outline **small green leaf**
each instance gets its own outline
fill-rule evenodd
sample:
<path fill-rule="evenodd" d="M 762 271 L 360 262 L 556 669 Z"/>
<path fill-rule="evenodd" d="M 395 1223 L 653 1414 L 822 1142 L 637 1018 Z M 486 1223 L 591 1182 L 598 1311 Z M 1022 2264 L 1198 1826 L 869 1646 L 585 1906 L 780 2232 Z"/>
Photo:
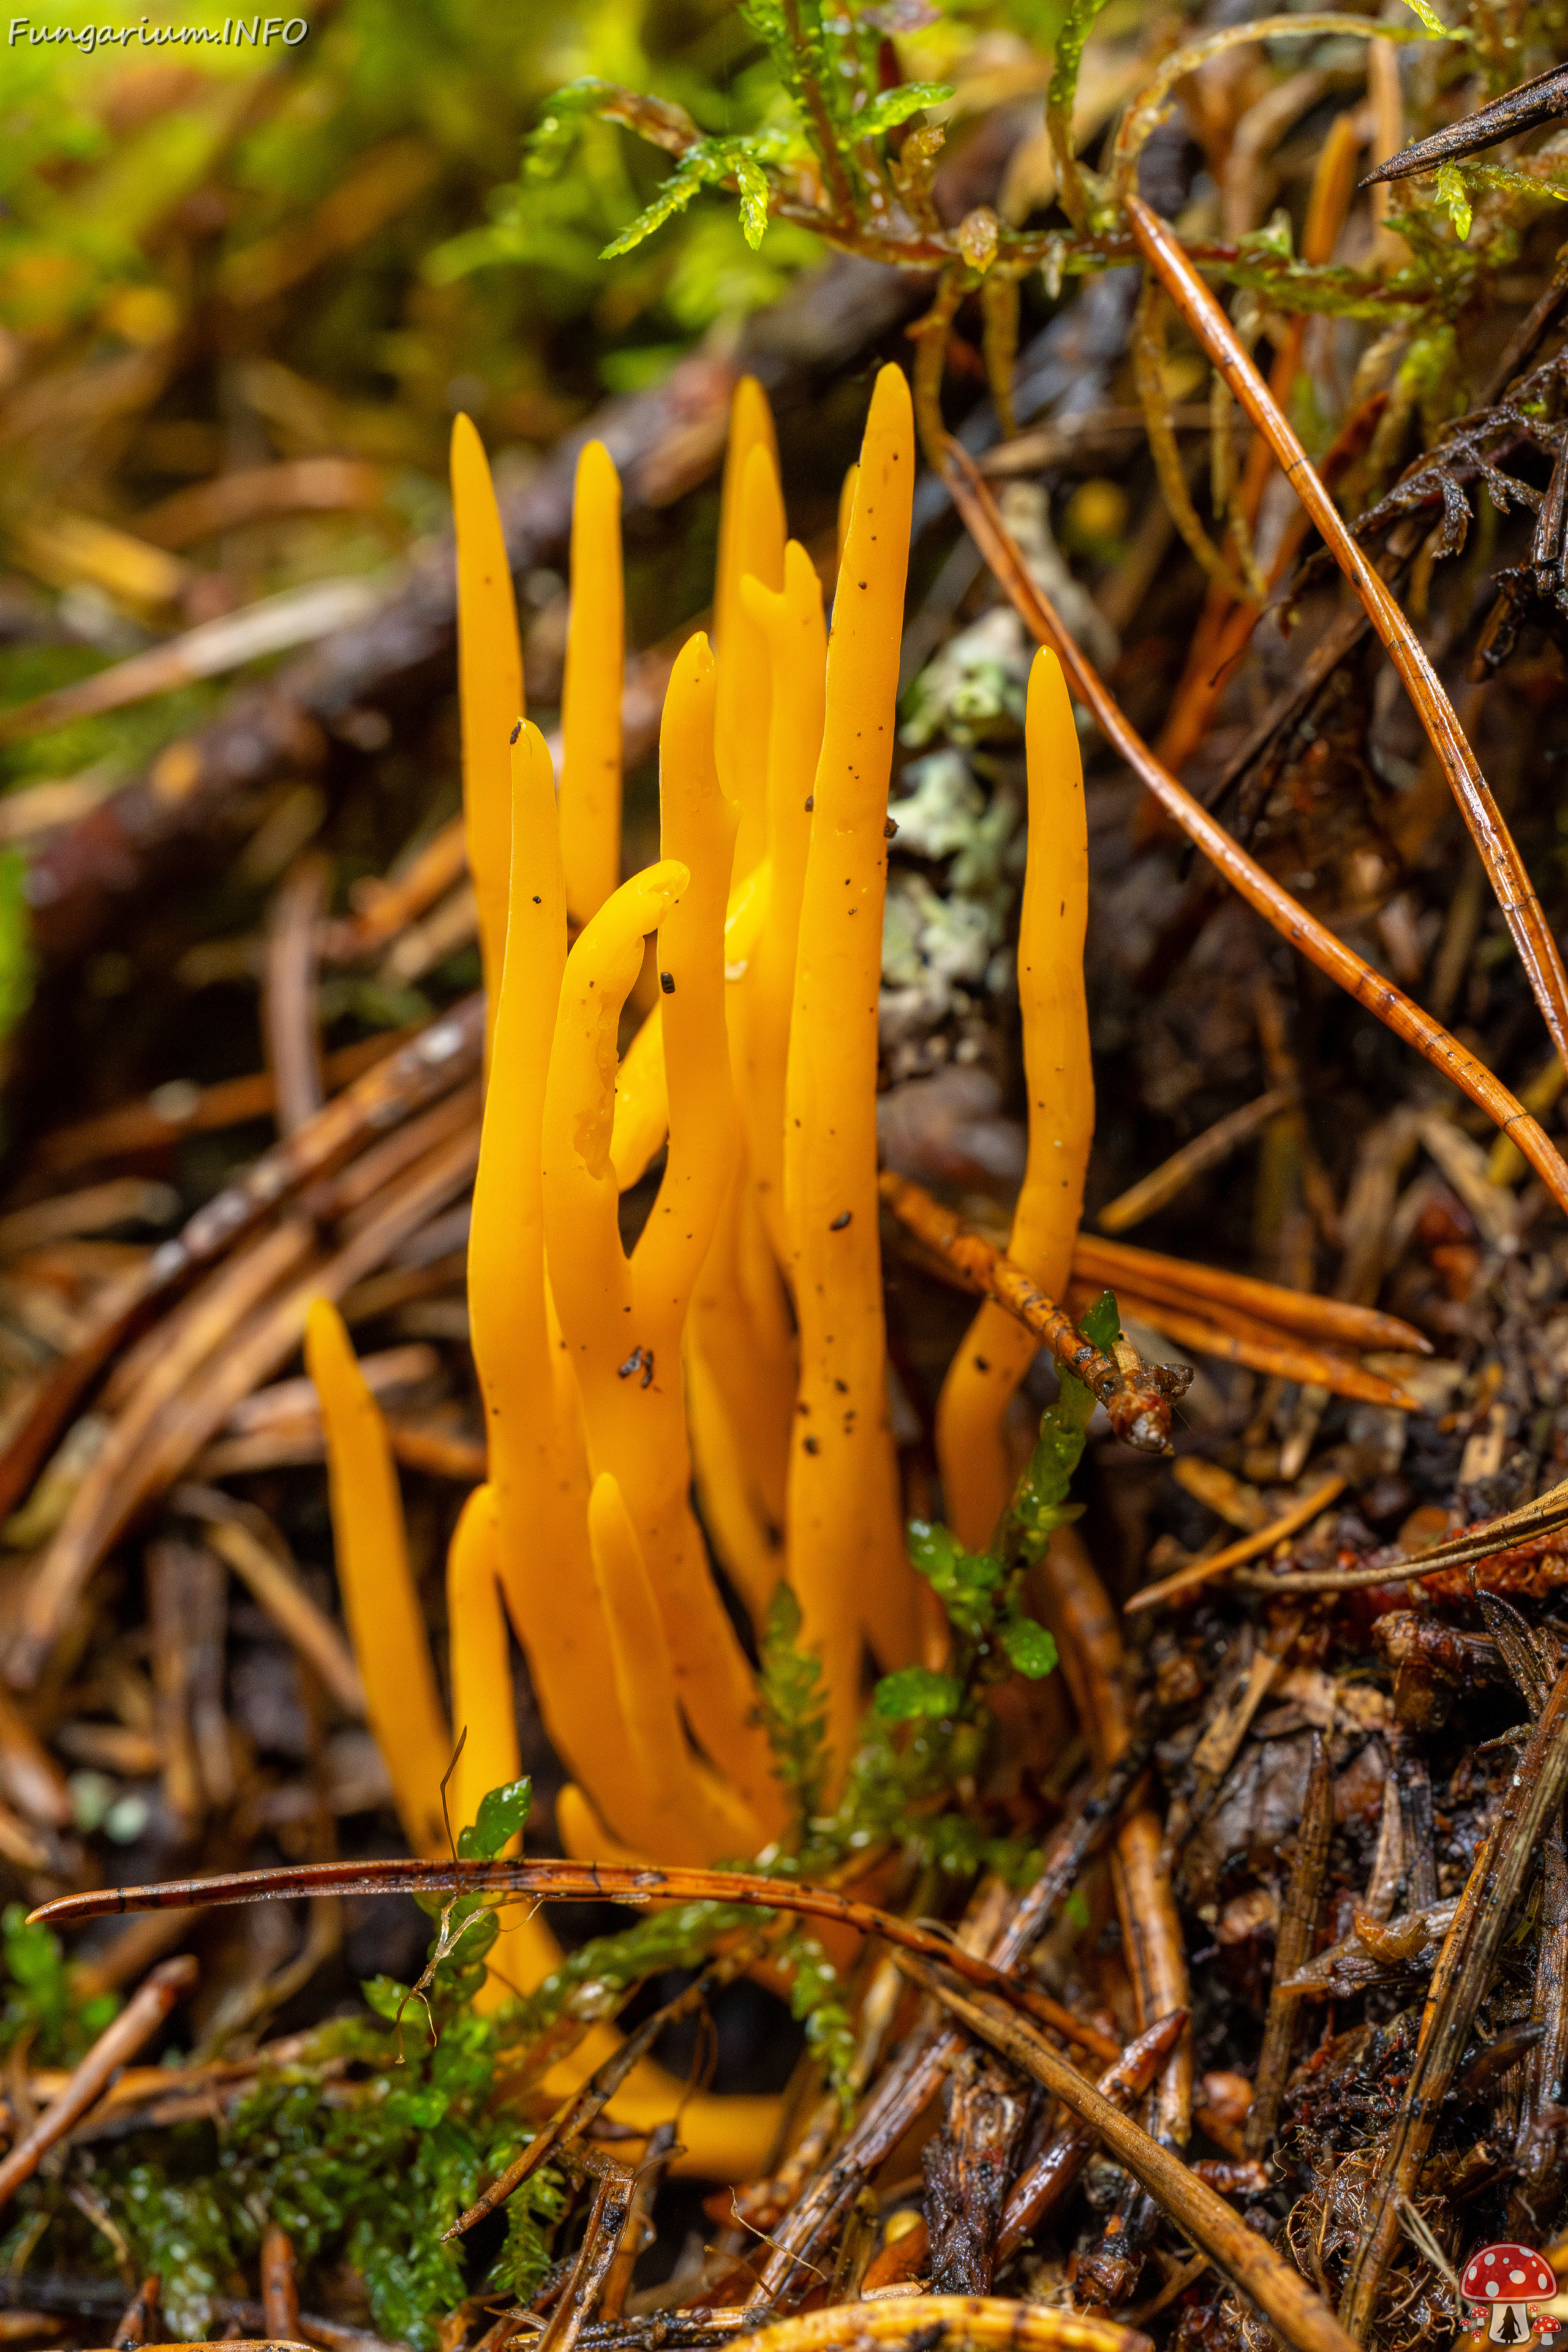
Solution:
<path fill-rule="evenodd" d="M 1272 257 L 1288 265 L 1294 260 L 1293 228 L 1289 213 L 1282 206 L 1276 209 L 1267 225 L 1260 228 L 1244 233 L 1237 240 L 1238 247 L 1249 255 Z"/>
<path fill-rule="evenodd" d="M 1456 164 L 1445 163 L 1439 167 L 1436 176 L 1436 194 L 1449 215 L 1459 240 L 1463 242 L 1468 239 L 1473 218 L 1472 207 L 1463 177 Z M 1416 0 L 1410 0 L 1410 5 L 1416 5 Z"/>
<path fill-rule="evenodd" d="M 769 187 L 765 173 L 752 156 L 737 152 L 733 159 L 733 169 L 740 191 L 740 215 L 742 231 L 748 245 L 753 252 L 759 248 L 768 224 Z"/>
<path fill-rule="evenodd" d="M 1079 1328 L 1101 1352 L 1107 1351 L 1121 1335 L 1120 1314 L 1114 1294 L 1106 1289 L 1079 1319 Z"/>
<path fill-rule="evenodd" d="M 374 2013 L 389 2022 L 394 2022 L 410 2000 L 410 1989 L 386 1975 L 381 1974 L 370 1979 L 362 1981 L 361 1990 L 363 1999 Z"/>
<path fill-rule="evenodd" d="M 1070 1925 L 1081 1933 L 1088 1928 L 1090 1923 L 1090 1916 L 1087 1900 L 1081 1890 L 1075 1887 L 1070 1891 L 1064 1907 L 1065 1916 Z"/>
<path fill-rule="evenodd" d="M 1002 1644 L 1010 1663 L 1019 1674 L 1029 1679 L 1039 1679 L 1049 1674 L 1058 1663 L 1057 1646 L 1051 1633 L 1031 1618 L 1019 1613 L 1010 1617 L 1001 1627 Z"/>
<path fill-rule="evenodd" d="M 534 130 L 524 139 L 524 177 L 535 183 L 552 180 L 562 169 L 576 143 L 585 121 L 614 87 L 598 77 L 586 77 L 557 89 L 545 102 L 545 110 Z"/>
<path fill-rule="evenodd" d="M 1445 24 L 1426 0 L 1405 0 L 1431 37 L 1445 40 L 1453 37 L 1450 28 Z"/>
<path fill-rule="evenodd" d="M 489 1791 L 479 1803 L 477 1822 L 460 1831 L 458 1843 L 460 1859 L 492 1861 L 514 1837 L 520 1834 L 527 1822 L 531 1802 L 531 1780 L 525 1777 Z"/>
<path fill-rule="evenodd" d="M 944 1524 L 911 1520 L 908 1529 L 910 1556 L 916 1571 L 934 1582 L 949 1579 L 953 1575 L 962 1552 L 955 1538 Z"/>
<path fill-rule="evenodd" d="M 963 1700 L 963 1686 L 954 1677 L 921 1667 L 908 1667 L 883 1677 L 877 1685 L 873 1703 L 878 1716 L 893 1722 L 948 1717 L 956 1712 Z"/>
<path fill-rule="evenodd" d="M 878 136 L 906 122 L 914 113 L 952 100 L 955 94 L 952 87 L 932 83 L 915 83 L 901 86 L 885 92 L 852 118 L 851 130 L 856 139 Z"/>
<path fill-rule="evenodd" d="M 598 257 L 603 261 L 616 258 L 637 247 L 658 229 L 689 205 L 704 184 L 707 175 L 700 166 L 690 168 L 691 159 L 688 158 L 667 178 L 652 201 L 605 247 Z"/>

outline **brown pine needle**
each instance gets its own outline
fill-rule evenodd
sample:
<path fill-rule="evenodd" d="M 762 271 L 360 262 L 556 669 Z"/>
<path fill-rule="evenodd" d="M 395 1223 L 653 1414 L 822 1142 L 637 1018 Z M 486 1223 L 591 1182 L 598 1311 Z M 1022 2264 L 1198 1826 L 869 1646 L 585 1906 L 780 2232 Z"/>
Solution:
<path fill-rule="evenodd" d="M 1290 1107 L 1294 1097 L 1288 1088 L 1276 1087 L 1220 1118 L 1100 1211 L 1096 1221 L 1105 1234 L 1119 1234 L 1143 1221 L 1177 1196 L 1194 1177 L 1221 1163 L 1279 1111 Z"/>
<path fill-rule="evenodd" d="M 966 526 L 1037 641 L 1057 650 L 1075 698 L 1089 709 L 1102 735 L 1231 886 L 1287 940 L 1423 1056 L 1510 1135 L 1564 1213 L 1568 1214 L 1568 1164 L 1519 1100 L 1443 1026 L 1379 973 L 1268 875 L 1155 758 L 1087 660 L 1036 583 L 969 455 L 950 436 L 946 480 Z"/>
<path fill-rule="evenodd" d="M 552 1900 L 646 1903 L 710 1901 L 832 1919 L 912 1953 L 940 1958 L 965 1980 L 999 1995 L 1070 2042 L 1109 2060 L 1120 2056 L 1122 2044 L 1051 1999 L 963 1949 L 932 1929 L 828 1888 L 747 1873 L 693 1867 L 664 1868 L 555 1860 L 529 1863 L 441 1863 L 400 1859 L 343 1864 L 312 1864 L 66 1896 L 43 1906 L 31 1916 L 56 1925 L 135 1911 L 226 1906 L 300 1895 L 434 1893 Z"/>
<path fill-rule="evenodd" d="M 1331 1592 L 1412 1581 L 1445 1571 L 1475 1565 L 1529 1543 L 1544 1543 L 1568 1526 L 1568 1481 L 1563 1481 L 1517 1511 L 1465 1530 L 1407 1559 L 1394 1557 L 1371 1567 L 1351 1570 L 1310 1570 L 1282 1578 L 1253 1573 L 1237 1580 L 1281 1596 L 1294 1592 Z"/>
<path fill-rule="evenodd" d="M 1259 1321 L 1293 1333 L 1311 1343 L 1356 1350 L 1391 1350 L 1432 1355 L 1433 1344 L 1424 1333 L 1393 1315 L 1141 1248 L 1079 1233 L 1072 1260 L 1074 1276 L 1118 1290 L 1123 1285 L 1144 1297 L 1205 1311 L 1230 1305 Z"/>
<path fill-rule="evenodd" d="M 1273 448 L 1279 466 L 1359 596 L 1408 692 L 1468 824 L 1558 1053 L 1568 1061 L 1568 971 L 1515 844 L 1436 674 L 1409 621 L 1348 530 L 1297 437 L 1218 305 L 1168 226 L 1138 196 L 1129 194 L 1126 206 L 1139 246 L 1209 357 Z"/>
<path fill-rule="evenodd" d="M 1310 1523 L 1345 1488 L 1345 1477 L 1335 1472 L 1279 1517 L 1274 1518 L 1218 1552 L 1135 1592 L 1123 1605 L 1124 1615 L 1149 1609 L 1178 1595 L 1184 1597 L 1231 1569 L 1254 1559 Z"/>

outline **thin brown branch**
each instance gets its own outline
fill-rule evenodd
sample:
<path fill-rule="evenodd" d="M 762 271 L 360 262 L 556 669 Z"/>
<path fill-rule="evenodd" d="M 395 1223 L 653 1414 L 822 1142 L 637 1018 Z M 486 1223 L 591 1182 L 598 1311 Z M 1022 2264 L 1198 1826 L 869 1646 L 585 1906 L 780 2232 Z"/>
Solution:
<path fill-rule="evenodd" d="M 751 1950 L 710 1966 L 689 1985 L 645 2021 L 595 2072 L 578 2092 L 566 2100 L 531 2141 L 443 2234 L 447 2241 L 463 2235 L 509 2199 L 553 2149 L 580 2137 L 667 2029 L 702 2010 L 715 1990 L 737 1974 L 754 1952 Z"/>
<path fill-rule="evenodd" d="M 1321 1386 L 1333 1393 L 1387 1407 L 1414 1410 L 1416 1401 L 1395 1382 L 1338 1354 L 1310 1347 L 1235 1309 L 1214 1304 L 1201 1313 L 1142 1295 L 1131 1281 L 1115 1286 L 1124 1313 L 1150 1323 L 1178 1347 L 1233 1362 L 1282 1380 Z M 1068 1303 L 1087 1306 L 1095 1286 L 1075 1282 L 1069 1287 Z"/>
<path fill-rule="evenodd" d="M 1312 1764 L 1302 1808 L 1296 1859 L 1284 1899 L 1275 1951 L 1274 1972 L 1261 2051 L 1255 2077 L 1254 2100 L 1247 2119 L 1244 2141 L 1249 2156 L 1261 2156 L 1274 2133 L 1289 2064 L 1299 1997 L 1285 1990 L 1286 1981 L 1310 1958 L 1316 1929 L 1333 1823 L 1333 1779 L 1328 1740 L 1314 1733 Z"/>
<path fill-rule="evenodd" d="M 1066 2197 L 1097 2143 L 1094 2132 L 1075 2116 L 1056 2131 L 1040 2152 L 1015 2179 L 1005 2204 L 996 2249 L 999 2261 L 1009 2258 Z M 1130 2043 L 1120 2060 L 1100 2076 L 1096 2086 L 1100 2095 L 1121 2107 L 1130 2107 L 1148 2088 L 1181 2038 L 1187 2018 L 1180 2009 L 1154 2023 Z"/>
<path fill-rule="evenodd" d="M 1108 1770 L 1133 1748 L 1132 1728 L 1124 1685 L 1121 1633 L 1106 1591 L 1073 1529 L 1058 1532 L 1039 1570 L 1048 1597 L 1049 1617 L 1079 1719 L 1098 1769 Z M 1110 1862 L 1119 1916 L 1140 2029 L 1191 2003 L 1184 1939 L 1159 1818 L 1147 1801 L 1128 1809 L 1119 1824 Z M 1191 2033 L 1184 2033 L 1164 2065 L 1155 2095 L 1156 2128 L 1163 2139 L 1184 2146 L 1190 2134 L 1193 2059 Z"/>
<path fill-rule="evenodd" d="M 966 272 L 958 263 L 950 261 L 941 278 L 930 311 L 907 331 L 915 342 L 915 357 L 911 378 L 911 395 L 922 451 L 929 464 L 939 470 L 945 429 L 941 404 L 941 391 L 952 319 L 964 295 Z"/>
<path fill-rule="evenodd" d="M 1568 1213 L 1568 1166 L 1536 1121 L 1477 1057 L 1313 916 L 1258 865 L 1160 763 L 1126 718 L 1037 585 L 967 453 L 949 439 L 948 483 L 968 529 L 1037 640 L 1057 650 L 1076 698 L 1087 705 L 1108 744 L 1124 760 L 1219 872 L 1279 932 L 1459 1088 L 1511 1138 L 1564 1213 Z"/>
<path fill-rule="evenodd" d="M 268 1062 L 276 1087 L 278 1125 L 281 1134 L 294 1135 L 321 1112 L 324 1100 L 316 990 L 316 935 L 326 897 L 329 866 L 319 854 L 300 857 L 278 888 L 269 911 L 262 1000 L 262 1024 Z"/>
<path fill-rule="evenodd" d="M 1241 1576 L 1237 1580 L 1281 1596 L 1295 1592 L 1323 1592 L 1350 1591 L 1383 1583 L 1405 1582 L 1473 1566 L 1530 1545 L 1547 1548 L 1568 1523 L 1568 1480 L 1551 1488 L 1521 1509 L 1474 1526 L 1409 1558 L 1395 1550 L 1367 1567 L 1354 1570 L 1307 1570 L 1285 1577 Z"/>
<path fill-rule="evenodd" d="M 600 2301 L 600 2317 L 605 2323 L 620 2319 L 637 2259 L 657 2235 L 652 2217 L 654 2201 L 677 2144 L 676 2127 L 671 2121 L 657 2125 L 648 2141 L 646 2156 L 637 2172 L 630 2209 L 618 2249 L 607 2273 Z"/>
<path fill-rule="evenodd" d="M 1517 137 L 1568 112 L 1568 77 L 1560 64 L 1522 82 L 1490 103 L 1424 139 L 1405 147 L 1377 165 L 1359 184 L 1365 188 L 1436 170 L 1441 163 L 1467 157 L 1507 138 Z"/>
<path fill-rule="evenodd" d="M 1210 358 L 1274 450 L 1279 465 L 1359 595 L 1410 697 L 1475 842 L 1559 1056 L 1568 1063 L 1568 971 L 1515 843 L 1468 742 L 1457 714 L 1413 627 L 1350 531 L 1289 425 L 1221 310 L 1169 227 L 1140 197 L 1129 193 L 1126 208 L 1141 247 Z"/>

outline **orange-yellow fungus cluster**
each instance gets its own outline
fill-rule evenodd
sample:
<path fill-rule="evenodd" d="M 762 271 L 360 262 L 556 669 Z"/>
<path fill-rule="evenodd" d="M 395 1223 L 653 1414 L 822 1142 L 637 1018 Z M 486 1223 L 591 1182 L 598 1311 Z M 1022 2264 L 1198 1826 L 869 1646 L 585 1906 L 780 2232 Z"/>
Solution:
<path fill-rule="evenodd" d="M 878 377 L 858 466 L 846 489 L 830 641 L 815 564 L 786 535 L 771 415 L 754 383 L 738 391 L 722 503 L 713 646 L 693 635 L 674 664 L 662 719 L 659 861 L 619 881 L 623 637 L 617 481 L 606 451 L 592 443 L 579 461 L 560 799 L 544 740 L 523 719 L 515 606 L 483 450 L 465 418 L 454 435 L 466 813 L 490 1015 L 487 1095 L 468 1257 L 471 1337 L 486 1414 L 489 1478 L 464 1507 L 448 1561 L 453 1726 L 468 1732 L 454 1780 L 454 1819 L 518 1769 L 506 1626 L 517 1634 L 548 1733 L 573 1777 L 557 1818 L 572 1852 L 691 1864 L 758 1853 L 785 1827 L 748 1662 L 710 1568 L 710 1546 L 759 1626 L 781 1578 L 792 1586 L 822 1677 L 836 1770 L 847 1768 L 869 1673 L 914 1657 L 915 1610 L 889 1418 L 877 1189 L 878 1014 L 889 793 L 915 457 L 909 387 L 891 366 Z M 1049 1286 L 1066 1277 L 1092 1115 L 1080 972 L 1086 865 L 1082 783 L 1069 702 L 1054 656 L 1039 656 L 1028 702 L 1030 861 L 1020 959 L 1032 1138 L 1013 1252 Z M 308 1359 L 321 1398 L 344 1605 L 410 1842 L 437 1851 L 449 1740 L 407 1565 L 390 1454 L 333 1308 L 312 1315 Z M 983 1541 L 1006 1495 L 1002 1421 L 1032 1344 L 993 1307 L 982 1309 L 942 1402 L 942 1465 L 962 1534 Z M 692 2168 L 738 2179 L 761 2167 L 773 2103 L 687 2098 L 680 2126 Z M 527 1987 L 560 1958 L 540 1921 L 503 1937 L 497 1971 Z M 644 2065 L 611 2110 L 628 2122 L 674 2111 L 680 2089 Z M 632 1251 L 620 1239 L 618 1197 L 668 1146 L 655 1202 Z M 658 1000 L 624 1055 L 617 1042 L 649 934 L 657 934 Z M 597 2026 L 570 2062 L 578 2076 L 614 2043 Z"/>

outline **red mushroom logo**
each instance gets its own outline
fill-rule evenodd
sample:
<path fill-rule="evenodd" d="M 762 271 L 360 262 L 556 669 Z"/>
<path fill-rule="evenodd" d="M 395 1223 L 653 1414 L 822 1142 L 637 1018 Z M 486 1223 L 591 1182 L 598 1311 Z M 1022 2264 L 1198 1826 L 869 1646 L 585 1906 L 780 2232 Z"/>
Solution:
<path fill-rule="evenodd" d="M 1531 2332 L 1531 2307 L 1556 2295 L 1559 2288 L 1554 2272 L 1536 2251 L 1514 2243 L 1499 2243 L 1479 2250 L 1465 2267 L 1460 2283 L 1463 2294 L 1476 2308 L 1476 2318 L 1486 2315 L 1488 2338 L 1501 2345 L 1523 2345 Z M 1542 2342 L 1551 2341 L 1557 2323 L 1549 2316 L 1540 2330 Z"/>

